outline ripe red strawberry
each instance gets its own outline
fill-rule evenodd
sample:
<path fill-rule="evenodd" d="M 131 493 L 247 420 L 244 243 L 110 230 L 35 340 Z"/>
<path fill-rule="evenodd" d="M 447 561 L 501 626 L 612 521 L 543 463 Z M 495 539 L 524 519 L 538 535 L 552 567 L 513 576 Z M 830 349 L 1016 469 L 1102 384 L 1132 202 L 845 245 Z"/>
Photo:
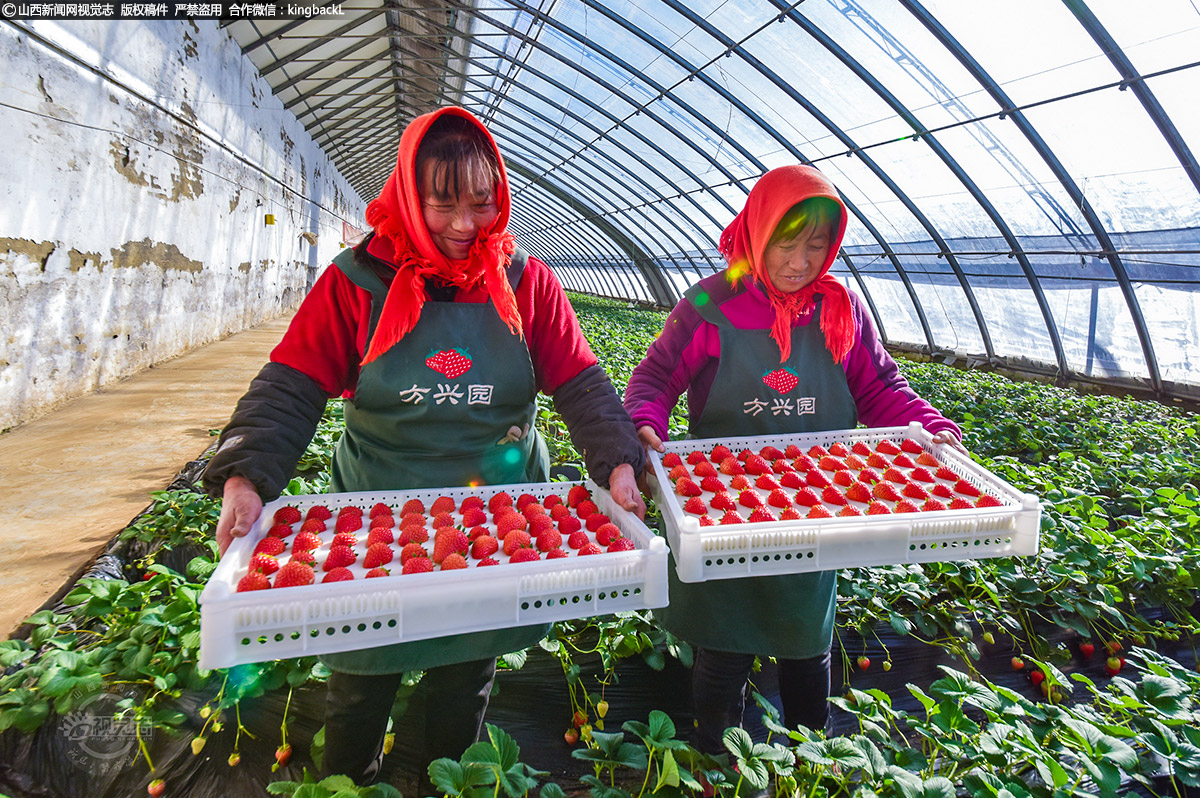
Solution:
<path fill-rule="evenodd" d="M 568 492 L 568 503 L 571 508 L 575 508 L 584 501 L 590 498 L 590 491 L 582 485 L 573 485 Z"/>
<path fill-rule="evenodd" d="M 427 573 L 433 571 L 434 565 L 432 561 L 426 557 L 413 557 L 403 563 L 402 570 L 402 574 Z"/>
<path fill-rule="evenodd" d="M 376 578 L 390 575 L 390 570 L 382 567 L 377 567 L 367 572 L 364 578 Z"/>
<path fill-rule="evenodd" d="M 398 538 L 397 543 L 402 547 L 414 543 L 419 544 L 428 541 L 429 537 L 429 533 L 427 529 L 423 526 L 409 526 L 403 528 Z"/>
<path fill-rule="evenodd" d="M 700 516 L 698 520 L 700 526 L 713 526 L 717 524 L 717 521 L 709 515 L 705 514 L 707 515 Z"/>
<path fill-rule="evenodd" d="M 555 506 L 563 503 L 562 499 L 559 495 L 551 493 L 546 495 L 542 503 L 543 507 L 548 511 L 552 509 Z"/>
<path fill-rule="evenodd" d="M 575 508 L 576 514 L 581 520 L 586 520 L 587 517 L 599 511 L 595 503 L 591 499 L 586 499 L 578 504 Z"/>
<path fill-rule="evenodd" d="M 465 534 L 462 530 L 454 528 L 444 528 L 435 537 L 434 548 L 432 559 L 435 564 L 440 564 L 446 556 L 452 553 L 466 554 L 470 548 L 470 544 Z"/>
<path fill-rule="evenodd" d="M 536 548 L 541 552 L 548 552 L 554 549 L 560 548 L 562 544 L 562 534 L 556 530 L 551 529 L 543 532 L 536 537 Z M 601 527 L 601 531 L 605 529 L 605 527 Z M 599 538 L 599 530 L 596 538 Z"/>
<path fill-rule="evenodd" d="M 703 491 L 715 493 L 722 492 L 725 488 L 724 483 L 718 478 L 714 476 L 709 477 L 705 477 L 701 480 L 700 487 Z"/>
<path fill-rule="evenodd" d="M 471 547 L 471 556 L 476 559 L 483 559 L 497 552 L 500 547 L 497 539 L 489 535 L 483 535 L 475 539 Z"/>
<path fill-rule="evenodd" d="M 532 504 L 539 504 L 537 498 L 531 494 L 527 493 L 523 493 L 516 499 L 515 504 L 516 509 L 521 512 L 524 512 L 525 508 Z"/>
<path fill-rule="evenodd" d="M 500 565 L 499 561 L 491 557 L 485 557 L 478 563 L 476 567 Z"/>
<path fill-rule="evenodd" d="M 833 516 L 824 505 L 819 504 L 810 508 L 807 514 L 807 518 L 828 518 Z"/>
<path fill-rule="evenodd" d="M 467 561 L 460 553 L 452 552 L 443 559 L 440 564 L 440 569 L 444 571 L 461 569 L 469 567 Z"/>
<path fill-rule="evenodd" d="M 736 500 L 727 492 L 723 491 L 715 494 L 709 502 L 709 506 L 715 509 L 728 511 L 735 510 L 737 505 Z"/>
<path fill-rule="evenodd" d="M 431 522 L 430 526 L 435 530 L 439 529 L 443 527 L 454 526 L 456 522 L 452 514 L 448 512 L 443 512 L 434 516 Z"/>
<path fill-rule="evenodd" d="M 282 567 L 275 577 L 274 588 L 309 585 L 313 583 L 315 579 L 313 568 L 306 564 L 297 561 L 291 560 Z"/>
<path fill-rule="evenodd" d="M 893 459 L 892 464 L 898 467 L 911 468 L 916 465 L 910 457 L 903 453 L 896 455 Z"/>
<path fill-rule="evenodd" d="M 611 522 L 611 520 L 606 514 L 596 512 L 590 515 L 585 520 L 585 526 L 589 531 L 594 532 L 603 525 Z"/>
<path fill-rule="evenodd" d="M 694 466 L 701 462 L 703 462 L 707 459 L 703 453 L 698 450 L 694 450 L 687 455 L 687 463 Z"/>
<path fill-rule="evenodd" d="M 425 504 L 419 499 L 414 498 L 406 501 L 401 510 L 401 517 L 411 513 L 418 513 L 423 515 L 425 512 Z"/>
<path fill-rule="evenodd" d="M 741 491 L 751 488 L 753 484 L 747 475 L 744 474 L 733 477 L 730 482 L 730 487 L 732 490 Z"/>
<path fill-rule="evenodd" d="M 273 537 L 269 536 L 262 539 L 254 548 L 253 554 L 267 554 L 275 557 L 286 549 L 287 545 L 284 541 L 277 537 Z"/>
<path fill-rule="evenodd" d="M 863 468 L 856 477 L 859 482 L 868 485 L 881 481 L 881 476 L 874 470 L 870 468 Z"/>
<path fill-rule="evenodd" d="M 724 513 L 720 520 L 721 525 L 745 523 L 745 519 L 735 511 L 731 510 Z"/>
<path fill-rule="evenodd" d="M 373 520 L 380 515 L 392 515 L 392 511 L 389 505 L 380 502 L 375 504 L 368 513 L 368 517 Z"/>
<path fill-rule="evenodd" d="M 981 494 L 978 488 L 965 480 L 959 479 L 954 486 L 955 492 L 966 496 L 975 497 L 979 497 Z"/>
<path fill-rule="evenodd" d="M 428 367 L 450 379 L 454 379 L 469 371 L 472 366 L 472 361 L 466 349 L 461 348 L 433 351 L 427 356 L 425 363 Z"/>
<path fill-rule="evenodd" d="M 738 503 L 745 507 L 750 508 L 761 506 L 762 500 L 758 493 L 751 489 L 740 492 L 738 499 Z"/>
<path fill-rule="evenodd" d="M 791 500 L 786 493 L 779 489 L 771 491 L 766 502 L 771 506 L 782 509 L 791 506 Z"/>
<path fill-rule="evenodd" d="M 481 536 L 490 535 L 491 531 L 487 526 L 479 525 L 471 528 L 467 533 L 468 539 L 473 542 Z"/>
<path fill-rule="evenodd" d="M 565 535 L 569 535 L 582 528 L 582 524 L 579 519 L 573 516 L 568 516 L 563 518 L 559 521 L 558 528 L 561 533 Z"/>
<path fill-rule="evenodd" d="M 702 493 L 702 489 L 691 478 L 686 477 L 676 480 L 675 487 L 675 491 L 678 495 L 691 497 L 692 496 L 698 496 Z"/>
<path fill-rule="evenodd" d="M 991 507 L 1002 506 L 1002 502 L 995 497 L 989 494 L 983 494 L 975 503 L 975 507 Z"/>
<path fill-rule="evenodd" d="M 889 463 L 887 459 L 876 453 L 873 453 L 866 458 L 867 466 L 878 469 L 882 469 L 888 467 Z"/>
<path fill-rule="evenodd" d="M 860 670 L 866 671 L 870 666 L 870 659 L 864 655 L 857 658 L 857 664 Z"/>
<path fill-rule="evenodd" d="M 828 448 L 829 454 L 834 457 L 843 458 L 847 456 L 850 452 L 850 451 L 842 442 L 838 441 L 831 444 Z"/>
<path fill-rule="evenodd" d="M 485 504 L 482 498 L 476 494 L 463 498 L 459 505 L 460 512 L 464 513 L 469 509 L 474 509 L 485 510 Z"/>
<path fill-rule="evenodd" d="M 805 488 L 796 493 L 795 499 L 795 503 L 802 506 L 811 507 L 821 503 L 821 499 L 814 491 L 809 488 Z"/>
<path fill-rule="evenodd" d="M 809 486 L 819 488 L 823 488 L 830 485 L 831 483 L 828 478 L 826 478 L 822 472 L 814 469 L 808 472 L 806 476 L 806 481 Z"/>
<path fill-rule="evenodd" d="M 662 466 L 667 469 L 672 469 L 682 464 L 682 459 L 678 453 L 674 452 L 666 452 L 662 459 Z"/>
<path fill-rule="evenodd" d="M 807 472 L 817 468 L 817 462 L 806 454 L 802 454 L 793 459 L 793 465 L 796 470 L 802 472 Z"/>
<path fill-rule="evenodd" d="M 840 510 L 837 514 L 837 516 L 842 517 L 859 516 L 863 514 L 858 509 L 851 505 L 847 505 Z"/>
<path fill-rule="evenodd" d="M 771 469 L 770 464 L 766 459 L 761 456 L 756 454 L 752 454 L 747 459 L 744 466 L 746 473 L 757 476 L 770 473 Z"/>
<path fill-rule="evenodd" d="M 425 527 L 428 520 L 424 513 L 419 513 L 414 512 L 403 514 L 398 525 L 401 529 L 412 526 L 416 526 Z"/>
<path fill-rule="evenodd" d="M 960 478 L 955 472 L 947 467 L 943 466 L 936 469 L 935 476 L 939 479 L 950 481 L 956 481 Z"/>
<path fill-rule="evenodd" d="M 421 558 L 428 558 L 428 551 L 419 543 L 414 542 L 405 545 L 401 550 L 400 555 L 401 564 L 406 564 L 410 559 Z"/>
<path fill-rule="evenodd" d="M 387 514 L 380 514 L 370 519 L 369 527 L 370 529 L 383 528 L 391 528 L 395 526 L 395 518 L 389 513 Z"/>
<path fill-rule="evenodd" d="M 842 471 L 837 471 L 833 474 L 832 481 L 835 485 L 839 485 L 843 487 L 848 487 L 855 481 L 849 470 L 840 470 Z"/>
<path fill-rule="evenodd" d="M 515 513 L 505 516 L 496 522 L 496 530 L 498 538 L 503 539 L 512 531 L 523 530 L 527 528 L 528 522 L 523 516 Z"/>
<path fill-rule="evenodd" d="M 907 482 L 904 486 L 901 492 L 905 497 L 922 500 L 928 498 L 929 494 L 925 489 L 915 482 Z"/>
<path fill-rule="evenodd" d="M 291 535 L 294 530 L 290 525 L 284 524 L 276 524 L 269 528 L 267 535 L 272 537 L 285 538 Z M 320 524 L 323 529 L 324 524 L 318 520 L 312 523 Z M 301 527 L 301 530 L 310 523 L 306 521 Z"/>
<path fill-rule="evenodd" d="M 271 586 L 271 582 L 265 574 L 259 571 L 251 571 L 238 582 L 236 592 L 244 592 L 263 589 L 269 589 Z"/>
<path fill-rule="evenodd" d="M 722 444 L 718 444 L 714 446 L 709 455 L 710 460 L 715 463 L 721 463 L 726 459 L 732 455 L 731 449 Z"/>
<path fill-rule="evenodd" d="M 276 510 L 273 516 L 273 521 L 278 524 L 294 524 L 302 520 L 301 513 L 297 507 L 288 505 L 280 508 Z"/>
<path fill-rule="evenodd" d="M 577 554 L 581 556 L 600 554 L 604 551 L 595 543 L 590 542 L 579 548 Z"/>
<path fill-rule="evenodd" d="M 453 512 L 456 508 L 456 504 L 453 498 L 445 496 L 439 496 L 430 506 L 428 511 L 429 515 L 437 515 L 441 513 Z"/>
<path fill-rule="evenodd" d="M 294 550 L 288 561 L 303 563 L 315 569 L 316 565 L 316 561 L 315 556 L 312 550 L 303 549 L 301 550 Z"/>
<path fill-rule="evenodd" d="M 526 531 L 520 530 L 514 530 L 503 538 L 502 545 L 503 553 L 510 557 L 518 549 L 532 547 L 532 540 Z"/>
<path fill-rule="evenodd" d="M 566 504 L 562 503 L 554 504 L 550 509 L 550 518 L 556 522 L 561 522 L 562 519 L 571 515 L 571 510 Z"/>
<path fill-rule="evenodd" d="M 678 481 L 679 479 L 689 477 L 691 473 L 687 466 L 681 463 L 681 464 L 674 467 L 668 474 L 669 479 L 673 481 Z"/>
<path fill-rule="evenodd" d="M 878 501 L 872 501 L 868 507 L 867 511 L 867 515 L 891 514 L 891 510 L 889 510 L 887 506 Z"/>
<path fill-rule="evenodd" d="M 607 548 L 608 553 L 612 553 L 624 551 L 634 550 L 636 546 L 633 541 L 623 537 L 613 539 Z"/>
<path fill-rule="evenodd" d="M 486 523 L 487 519 L 486 513 L 482 510 L 477 508 L 469 508 L 462 513 L 462 518 L 461 522 L 464 527 L 474 527 Z"/>
<path fill-rule="evenodd" d="M 1090 658 L 1093 654 L 1095 650 L 1095 645 L 1089 641 L 1085 640 L 1079 644 L 1079 651 L 1084 658 Z"/>
<path fill-rule="evenodd" d="M 875 498 L 890 501 L 898 501 L 901 497 L 892 485 L 887 482 L 879 482 L 872 488 L 872 494 Z"/>
<path fill-rule="evenodd" d="M 741 463 L 745 463 L 746 461 L 754 452 L 748 448 L 744 448 L 737 453 L 736 457 Z"/>
<path fill-rule="evenodd" d="M 748 520 L 749 523 L 768 522 L 775 521 L 776 518 L 772 512 L 762 506 L 758 506 L 752 511 Z"/>
<path fill-rule="evenodd" d="M 1041 684 L 1045 678 L 1044 673 L 1040 670 L 1035 670 L 1030 672 L 1029 676 L 1031 681 L 1035 687 Z"/>
<path fill-rule="evenodd" d="M 525 562 L 538 561 L 542 558 L 540 554 L 536 549 L 529 547 L 524 547 L 514 550 L 509 559 L 509 563 L 518 563 Z M 591 546 L 596 544 L 587 544 Z"/>
<path fill-rule="evenodd" d="M 324 505 L 314 505 L 308 509 L 304 519 L 309 520 L 313 519 L 317 520 L 327 520 L 331 518 L 332 514 L 328 507 Z"/>
<path fill-rule="evenodd" d="M 859 482 L 851 486 L 847 489 L 845 494 L 848 499 L 859 502 L 867 503 L 871 501 L 872 497 L 870 489 L 866 487 L 863 483 Z"/>
<path fill-rule="evenodd" d="M 595 530 L 595 534 L 596 542 L 602 546 L 607 546 L 614 539 L 621 536 L 621 531 L 615 524 L 607 523 L 602 525 Z"/>
<path fill-rule="evenodd" d="M 783 457 L 783 453 L 777 448 L 771 445 L 765 445 L 759 451 L 759 455 L 765 460 L 772 461 Z"/>
<path fill-rule="evenodd" d="M 369 569 L 375 568 L 386 564 L 392 561 L 395 555 L 394 551 L 388 543 L 380 542 L 376 542 L 369 546 L 363 560 L 363 567 Z"/>
<path fill-rule="evenodd" d="M 908 438 L 902 440 L 900 445 L 902 450 L 911 454 L 919 454 L 924 451 L 923 447 L 915 440 Z"/>
<path fill-rule="evenodd" d="M 938 511 L 943 511 L 948 508 L 941 502 L 936 499 L 931 498 L 924 503 L 921 508 L 923 512 Z"/>
<path fill-rule="evenodd" d="M 940 467 L 940 463 L 934 456 L 927 452 L 923 451 L 916 457 L 916 464 L 921 466 L 934 467 Z"/>
<path fill-rule="evenodd" d="M 796 470 L 793 464 L 788 459 L 782 458 L 778 458 L 772 464 L 772 471 L 777 474 L 781 475 L 789 472 L 793 472 Z"/>
<path fill-rule="evenodd" d="M 930 489 L 931 494 L 938 497 L 946 499 L 954 499 L 954 494 L 945 484 L 939 483 Z"/>
<path fill-rule="evenodd" d="M 798 472 L 793 471 L 781 475 L 780 482 L 782 486 L 792 489 L 798 489 L 804 486 L 804 480 Z"/>
<path fill-rule="evenodd" d="M 818 466 L 821 470 L 833 472 L 847 469 L 846 465 L 843 461 L 836 457 L 828 455 L 819 459 Z"/>
<path fill-rule="evenodd" d="M 569 553 L 566 549 L 559 548 L 548 550 L 545 555 L 547 560 L 551 559 L 564 558 L 569 556 Z"/>
<path fill-rule="evenodd" d="M 358 540 L 355 534 L 348 532 L 341 532 L 336 534 L 331 542 L 331 548 L 334 546 L 340 546 L 353 547 L 357 545 Z"/>
<path fill-rule="evenodd" d="M 590 542 L 589 536 L 584 532 L 580 530 L 570 534 L 568 538 L 568 546 L 572 549 L 578 549 Z"/>
<path fill-rule="evenodd" d="M 918 507 L 911 502 L 905 499 L 903 499 L 895 504 L 894 511 L 896 513 L 914 513 L 920 511 Z"/>
<path fill-rule="evenodd" d="M 494 514 L 499 507 L 504 506 L 512 506 L 513 500 L 507 492 L 501 491 L 493 495 L 489 500 L 487 506 L 489 511 Z"/>
<path fill-rule="evenodd" d="M 889 467 L 884 471 L 883 476 L 884 480 L 901 485 L 906 484 L 909 480 L 900 470 L 894 467 Z"/>
<path fill-rule="evenodd" d="M 348 566 L 356 562 L 357 556 L 353 549 L 347 546 L 332 546 L 323 563 L 323 570 L 328 571 L 334 568 Z"/>
<path fill-rule="evenodd" d="M 847 504 L 847 500 L 835 486 L 830 486 L 822 490 L 822 498 L 823 502 L 839 506 L 843 506 Z"/>
<path fill-rule="evenodd" d="M 274 574 L 279 568 L 279 562 L 275 556 L 262 553 L 252 555 L 248 569 L 252 572 L 256 571 L 266 575 Z"/>
<path fill-rule="evenodd" d="M 956 497 L 950 501 L 949 510 L 956 510 L 969 509 L 974 508 L 972 504 L 961 498 Z"/>
<path fill-rule="evenodd" d="M 361 516 L 353 514 L 344 514 L 339 516 L 335 524 L 335 532 L 352 532 L 362 528 L 363 525 Z"/>
<path fill-rule="evenodd" d="M 812 445 L 807 452 L 809 457 L 818 459 L 829 454 L 829 451 L 824 447 L 820 445 Z"/>
<path fill-rule="evenodd" d="M 710 477 L 716 477 L 718 472 L 715 466 L 710 462 L 706 460 L 699 463 L 697 463 L 693 470 L 694 475 L 701 478 Z"/>
<path fill-rule="evenodd" d="M 863 441 L 857 441 L 852 445 L 851 450 L 854 454 L 865 457 L 872 453 L 872 449 Z"/>
<path fill-rule="evenodd" d="M 934 479 L 927 469 L 919 466 L 914 468 L 910 475 L 911 480 L 928 483 L 933 483 Z"/>
<path fill-rule="evenodd" d="M 363 509 L 356 505 L 347 505 L 339 508 L 338 517 L 350 515 L 359 517 L 361 519 L 363 513 Z"/>
<path fill-rule="evenodd" d="M 555 525 L 552 519 L 546 515 L 535 515 L 528 520 L 528 530 L 532 538 L 536 537 L 545 531 L 553 529 Z"/>
<path fill-rule="evenodd" d="M 730 476 L 744 474 L 745 470 L 737 459 L 731 455 L 721 462 L 719 469 L 721 473 Z"/>
<path fill-rule="evenodd" d="M 855 454 L 851 454 L 844 458 L 844 462 L 848 468 L 857 471 L 867 467 L 866 463 Z"/>
<path fill-rule="evenodd" d="M 780 520 L 799 520 L 803 517 L 795 507 L 790 507 L 783 510 L 780 515 Z"/>
<path fill-rule="evenodd" d="M 781 487 L 780 483 L 771 474 L 764 474 L 755 479 L 754 486 L 760 489 L 769 491 L 777 489 Z"/>
<path fill-rule="evenodd" d="M 353 574 L 348 568 L 342 567 L 336 567 L 329 569 L 322 579 L 322 583 L 328 583 L 353 580 Z"/>
<path fill-rule="evenodd" d="M 875 448 L 877 452 L 891 456 L 897 454 L 901 451 L 901 448 L 892 441 L 888 439 L 883 439 L 877 443 Z"/>
<path fill-rule="evenodd" d="M 791 459 L 794 459 L 802 454 L 802 450 L 795 444 L 789 444 L 784 451 L 784 457 Z"/>

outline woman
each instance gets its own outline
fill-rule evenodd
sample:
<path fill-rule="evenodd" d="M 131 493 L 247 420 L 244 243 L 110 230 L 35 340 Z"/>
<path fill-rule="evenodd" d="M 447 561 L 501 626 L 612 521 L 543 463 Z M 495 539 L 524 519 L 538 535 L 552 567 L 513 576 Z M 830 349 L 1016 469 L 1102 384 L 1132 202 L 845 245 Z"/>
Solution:
<path fill-rule="evenodd" d="M 352 251 L 343 252 L 314 285 L 277 348 L 238 406 L 206 471 L 206 485 L 224 498 L 217 536 L 221 550 L 252 527 L 265 500 L 279 495 L 313 433 L 328 397 L 345 396 L 346 429 L 333 458 L 330 491 L 389 490 L 544 481 L 549 467 L 545 445 L 533 427 L 537 390 L 552 396 L 594 480 L 609 487 L 616 502 L 641 516 L 645 509 L 634 478 L 644 465 L 644 452 L 612 386 L 584 338 L 562 288 L 543 262 L 516 252 L 509 232 L 510 196 L 504 164 L 489 131 L 465 108 L 447 107 L 415 119 L 402 134 L 396 168 L 365 216 L 375 233 Z M 389 713 L 404 670 L 425 670 L 429 693 L 437 696 L 437 710 L 426 713 L 426 758 L 457 757 L 477 738 L 487 706 L 497 655 L 534 645 L 548 629 L 539 625 L 456 636 L 321 657 L 334 673 L 329 680 L 326 719 L 326 769 L 368 784 L 377 773 Z"/>
<path fill-rule="evenodd" d="M 911 391 L 882 345 L 862 302 L 829 274 L 848 222 L 845 207 L 833 185 L 815 167 L 789 166 L 768 171 L 753 187 L 744 208 L 723 233 L 719 246 L 728 268 L 693 285 L 669 315 L 664 328 L 630 378 L 624 402 L 645 444 L 663 452 L 669 416 L 683 391 L 688 391 L 689 436 L 703 438 L 798 433 L 853 428 L 860 420 L 868 426 L 893 426 L 919 420 L 938 442 L 958 446 L 959 428 Z M 681 584 L 670 569 L 670 606 L 655 612 L 662 626 L 697 647 L 693 671 L 693 699 L 697 725 L 694 743 L 703 753 L 720 754 L 724 729 L 741 724 L 747 681 L 755 655 L 774 655 L 779 661 L 780 691 L 786 725 L 823 729 L 827 720 L 836 573 L 824 572 Z M 799 379 L 769 379 L 781 370 L 790 371 Z"/>

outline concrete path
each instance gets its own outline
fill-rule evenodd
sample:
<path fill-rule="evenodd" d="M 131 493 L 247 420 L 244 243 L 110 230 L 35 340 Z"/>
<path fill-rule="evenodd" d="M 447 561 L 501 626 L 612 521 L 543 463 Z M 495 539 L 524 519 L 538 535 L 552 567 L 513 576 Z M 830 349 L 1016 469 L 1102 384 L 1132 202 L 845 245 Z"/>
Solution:
<path fill-rule="evenodd" d="M 286 329 L 290 315 L 229 337 L 159 365 L 0 435 L 0 503 L 7 523 L 0 532 L 0 634 L 8 638 L 21 622 L 84 570 L 117 532 L 150 503 L 150 492 L 164 489 L 186 463 L 198 456 L 213 442 L 208 430 L 223 427 L 242 394 Z"/>

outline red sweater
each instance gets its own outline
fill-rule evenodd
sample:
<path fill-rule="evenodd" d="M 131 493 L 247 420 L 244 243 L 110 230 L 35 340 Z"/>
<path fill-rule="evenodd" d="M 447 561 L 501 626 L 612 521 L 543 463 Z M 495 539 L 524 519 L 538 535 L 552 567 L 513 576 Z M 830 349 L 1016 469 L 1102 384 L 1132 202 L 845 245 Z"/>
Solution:
<path fill-rule="evenodd" d="M 356 285 L 333 265 L 322 273 L 300 307 L 279 345 L 271 352 L 270 361 L 288 366 L 310 376 L 330 397 L 341 395 L 353 399 L 359 367 L 366 350 L 372 295 Z M 517 305 L 539 390 L 551 396 L 560 386 L 597 362 L 562 287 L 547 265 L 538 259 L 530 256 L 515 292 Z M 376 235 L 368 244 L 368 253 L 389 264 L 393 263 L 391 240 Z M 458 291 L 454 302 L 487 302 L 487 291 L 482 287 L 470 292 Z"/>

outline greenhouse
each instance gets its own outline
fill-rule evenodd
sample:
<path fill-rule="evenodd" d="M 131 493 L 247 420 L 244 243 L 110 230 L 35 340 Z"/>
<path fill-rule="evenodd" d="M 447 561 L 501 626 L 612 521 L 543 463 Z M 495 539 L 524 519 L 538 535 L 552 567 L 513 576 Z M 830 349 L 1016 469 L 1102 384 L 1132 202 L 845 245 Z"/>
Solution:
<path fill-rule="evenodd" d="M 6 132 L 0 222 L 0 499 L 9 509 L 0 597 L 0 798 L 257 795 L 494 798 L 1040 798 L 1198 795 L 1200 775 L 1200 7 L 1192 0 L 971 3 L 948 0 L 313 1 L 302 3 L 4 3 L 0 127 Z"/>

